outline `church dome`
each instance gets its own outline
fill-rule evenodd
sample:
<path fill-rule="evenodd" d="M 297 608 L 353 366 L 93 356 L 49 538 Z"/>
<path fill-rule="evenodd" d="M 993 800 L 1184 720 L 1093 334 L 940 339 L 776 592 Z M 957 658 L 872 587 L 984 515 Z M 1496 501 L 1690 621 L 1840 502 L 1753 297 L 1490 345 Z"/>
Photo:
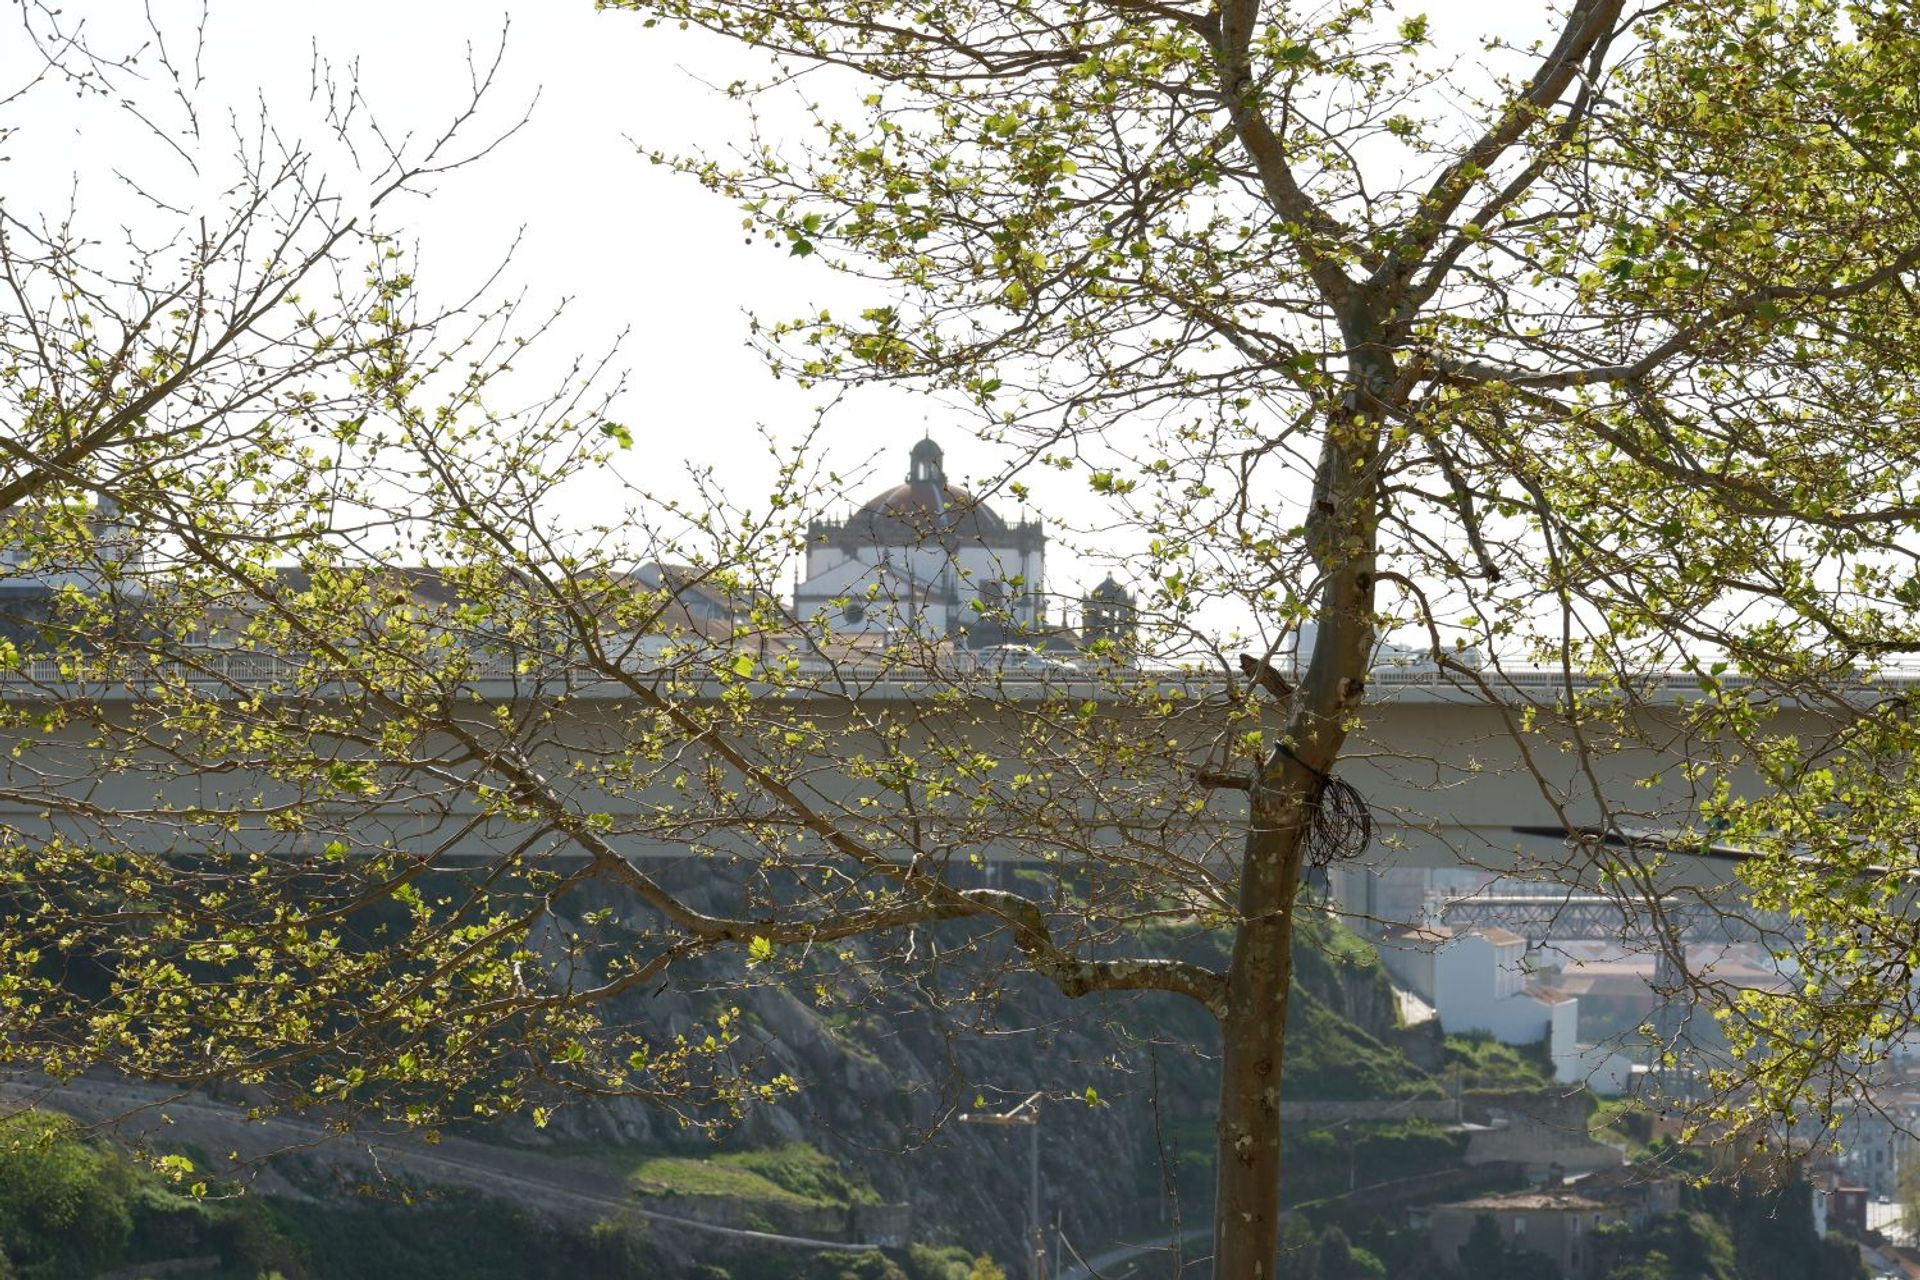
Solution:
<path fill-rule="evenodd" d="M 930 439 L 922 439 L 912 449 L 910 470 L 906 481 L 868 500 L 849 521 L 849 531 L 866 540 L 889 545 L 908 545 L 931 539 L 987 540 L 1004 536 L 1009 526 L 977 497 L 948 483 L 944 473 L 942 449 Z"/>

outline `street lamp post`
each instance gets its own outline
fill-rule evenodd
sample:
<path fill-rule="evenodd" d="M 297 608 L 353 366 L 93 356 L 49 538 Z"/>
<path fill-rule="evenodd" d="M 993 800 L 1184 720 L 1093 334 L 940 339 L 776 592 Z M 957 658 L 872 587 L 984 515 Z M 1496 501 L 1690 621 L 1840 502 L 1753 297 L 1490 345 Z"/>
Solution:
<path fill-rule="evenodd" d="M 1039 1109 L 1042 1093 L 1036 1091 L 1006 1113 L 962 1113 L 957 1117 L 960 1122 L 1008 1126 L 1026 1126 L 1029 1132 L 1028 1251 L 1028 1280 L 1046 1280 L 1045 1247 L 1040 1208 L 1039 1159 Z"/>

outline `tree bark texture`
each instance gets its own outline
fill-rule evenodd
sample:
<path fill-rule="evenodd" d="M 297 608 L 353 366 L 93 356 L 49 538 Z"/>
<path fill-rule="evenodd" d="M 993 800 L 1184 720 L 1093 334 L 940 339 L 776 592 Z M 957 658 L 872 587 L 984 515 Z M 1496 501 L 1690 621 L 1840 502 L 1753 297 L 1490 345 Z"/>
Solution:
<path fill-rule="evenodd" d="M 1256 817 L 1246 839 L 1240 897 L 1242 919 L 1231 958 L 1223 1028 L 1215 1228 L 1215 1277 L 1270 1277 L 1278 1239 L 1281 1143 L 1280 1096 L 1291 963 L 1292 904 L 1299 881 L 1302 795 L 1270 825 Z M 1256 794 L 1255 805 L 1283 805 L 1285 800 Z"/>
<path fill-rule="evenodd" d="M 1283 740 L 1267 758 L 1252 788 L 1238 899 L 1239 917 L 1222 1021 L 1223 1046 L 1215 1218 L 1215 1280 L 1267 1280 L 1274 1273 L 1280 1216 L 1281 1141 L 1280 1110 L 1286 1015 L 1292 976 L 1293 913 L 1310 829 L 1324 784 L 1347 734 L 1349 714 L 1364 694 L 1375 635 L 1374 596 L 1377 548 L 1377 418 L 1373 397 L 1392 380 L 1391 356 L 1365 343 L 1355 343 L 1354 367 L 1342 410 L 1330 415 L 1307 523 L 1307 542 L 1323 578 L 1315 610 L 1317 629 L 1313 651 L 1295 694 Z"/>

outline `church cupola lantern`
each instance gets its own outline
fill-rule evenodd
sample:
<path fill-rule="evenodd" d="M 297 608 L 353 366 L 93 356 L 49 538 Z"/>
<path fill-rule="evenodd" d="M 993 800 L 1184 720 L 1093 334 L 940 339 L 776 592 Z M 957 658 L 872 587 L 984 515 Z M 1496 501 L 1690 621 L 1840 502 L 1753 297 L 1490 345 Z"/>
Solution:
<path fill-rule="evenodd" d="M 907 479 L 908 484 L 921 483 L 944 484 L 943 451 L 931 438 L 924 438 L 912 448 L 910 455 L 910 469 Z"/>

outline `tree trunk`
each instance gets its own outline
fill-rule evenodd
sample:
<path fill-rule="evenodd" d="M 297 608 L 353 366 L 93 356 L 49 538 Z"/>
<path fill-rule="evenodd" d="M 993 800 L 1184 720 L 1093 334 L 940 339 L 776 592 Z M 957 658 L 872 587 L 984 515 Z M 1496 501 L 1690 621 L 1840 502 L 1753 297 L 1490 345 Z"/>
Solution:
<path fill-rule="evenodd" d="M 1261 819 L 1264 795 L 1255 792 L 1256 813 L 1246 840 L 1240 897 L 1241 920 L 1230 965 L 1223 1029 L 1213 1273 L 1217 1280 L 1264 1280 L 1272 1274 L 1278 1239 L 1281 1153 L 1280 1100 L 1287 1005 L 1291 979 L 1292 904 L 1299 881 L 1299 838 L 1302 794 L 1295 791 L 1290 808 L 1276 823 Z"/>
<path fill-rule="evenodd" d="M 1370 343 L 1355 340 L 1352 390 L 1328 425 L 1306 527 L 1307 545 L 1324 578 L 1316 610 L 1318 629 L 1311 658 L 1296 690 L 1283 743 L 1268 756 L 1252 789 L 1239 892 L 1239 918 L 1222 1021 L 1223 1048 L 1217 1162 L 1214 1277 L 1218 1280 L 1270 1280 L 1278 1244 L 1281 1145 L 1280 1110 L 1286 1015 L 1292 972 L 1291 935 L 1305 839 L 1326 780 L 1346 736 L 1350 712 L 1363 696 L 1372 656 L 1377 542 L 1377 421 L 1367 419 L 1377 393 L 1392 381 L 1391 357 Z"/>

